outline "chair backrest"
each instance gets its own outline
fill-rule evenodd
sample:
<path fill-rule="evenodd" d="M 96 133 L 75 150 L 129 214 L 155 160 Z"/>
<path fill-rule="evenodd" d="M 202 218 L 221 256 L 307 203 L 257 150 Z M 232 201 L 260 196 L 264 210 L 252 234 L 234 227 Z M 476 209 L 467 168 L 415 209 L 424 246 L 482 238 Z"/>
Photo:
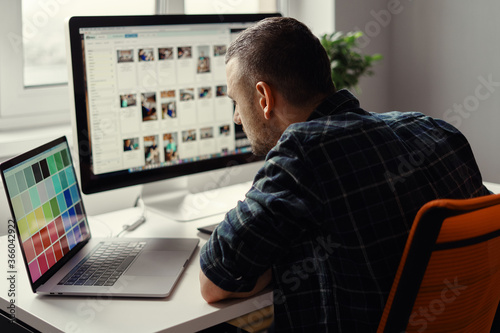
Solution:
<path fill-rule="evenodd" d="M 421 208 L 415 219 L 379 325 L 378 332 L 490 332 L 500 298 L 500 194 L 470 199 L 456 200 L 442 199 L 431 201 Z"/>

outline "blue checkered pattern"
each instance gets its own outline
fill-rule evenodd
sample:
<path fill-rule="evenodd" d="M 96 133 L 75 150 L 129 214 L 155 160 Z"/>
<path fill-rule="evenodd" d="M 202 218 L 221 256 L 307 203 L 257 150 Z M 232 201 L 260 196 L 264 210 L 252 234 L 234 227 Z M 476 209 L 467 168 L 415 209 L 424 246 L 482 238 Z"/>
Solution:
<path fill-rule="evenodd" d="M 419 113 L 392 112 L 380 114 L 366 112 L 359 107 L 359 103 L 347 90 L 341 90 L 322 103 L 313 113 L 308 121 L 291 125 L 284 133 L 276 147 L 271 150 L 245 199 L 229 212 L 201 251 L 201 268 L 208 278 L 223 289 L 231 291 L 247 291 L 252 289 L 258 276 L 272 266 L 276 332 L 372 332 L 376 330 L 414 217 L 424 203 L 437 198 L 467 198 L 490 194 L 482 184 L 482 179 L 468 142 L 458 130 L 443 121 L 431 118 Z"/>

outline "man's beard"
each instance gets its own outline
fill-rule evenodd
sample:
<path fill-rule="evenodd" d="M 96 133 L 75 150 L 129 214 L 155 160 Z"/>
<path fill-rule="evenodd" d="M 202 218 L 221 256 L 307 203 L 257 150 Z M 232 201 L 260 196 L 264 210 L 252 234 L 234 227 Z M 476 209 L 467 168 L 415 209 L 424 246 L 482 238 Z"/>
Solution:
<path fill-rule="evenodd" d="M 253 133 L 256 134 L 252 140 L 247 133 L 247 136 L 249 139 L 251 145 L 252 153 L 257 156 L 266 156 L 271 149 L 275 147 L 282 133 L 267 127 L 261 128 L 261 133 Z M 246 134 L 244 127 L 243 126 L 243 130 Z"/>

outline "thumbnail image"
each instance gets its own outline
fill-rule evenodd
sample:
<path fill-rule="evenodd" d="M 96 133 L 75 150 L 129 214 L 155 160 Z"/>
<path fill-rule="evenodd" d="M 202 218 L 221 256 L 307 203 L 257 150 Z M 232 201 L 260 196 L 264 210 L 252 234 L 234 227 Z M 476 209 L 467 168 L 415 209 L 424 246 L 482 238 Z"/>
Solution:
<path fill-rule="evenodd" d="M 226 54 L 227 50 L 227 46 L 225 45 L 215 45 L 214 48 L 214 55 L 215 57 L 220 56 L 224 56 Z"/>
<path fill-rule="evenodd" d="M 197 69 L 197 73 L 207 73 L 211 71 L 210 67 L 209 46 L 198 46 L 198 51 L 199 57 L 198 55 Z"/>
<path fill-rule="evenodd" d="M 137 150 L 139 147 L 139 138 L 131 138 L 123 140 L 124 146 L 124 151 L 130 151 Z"/>
<path fill-rule="evenodd" d="M 151 93 L 142 93 L 141 96 L 142 115 L 143 121 L 157 120 L 158 119 L 157 115 L 156 102 L 156 96 L 154 92 L 149 92 Z"/>
<path fill-rule="evenodd" d="M 176 108 L 176 102 L 174 101 L 169 101 L 171 102 L 162 103 L 161 108 L 162 106 L 162 119 L 175 118 L 177 117 Z"/>
<path fill-rule="evenodd" d="M 180 101 L 187 101 L 194 100 L 194 88 L 188 88 L 184 89 L 180 89 Z"/>
<path fill-rule="evenodd" d="M 191 59 L 192 57 L 192 47 L 187 46 L 185 47 L 178 47 L 178 59 Z"/>
<path fill-rule="evenodd" d="M 198 90 L 198 95 L 200 99 L 207 98 L 211 98 L 212 96 L 212 88 L 210 87 L 200 87 Z"/>
<path fill-rule="evenodd" d="M 127 49 L 129 50 L 117 50 L 117 59 L 118 63 L 131 62 L 135 61 L 134 60 L 133 54 L 133 50 L 131 49 Z"/>
<path fill-rule="evenodd" d="M 163 135 L 163 142 L 165 158 L 165 161 L 169 161 L 178 160 L 177 141 L 178 143 L 177 133 L 167 133 Z"/>
<path fill-rule="evenodd" d="M 200 139 L 208 139 L 213 138 L 213 127 L 207 127 L 205 128 L 201 128 L 200 131 Z"/>
<path fill-rule="evenodd" d="M 123 108 L 124 108 L 137 105 L 137 101 L 136 94 L 122 94 L 124 95 L 120 95 L 120 107 Z"/>
<path fill-rule="evenodd" d="M 154 55 L 153 48 L 147 48 L 143 49 L 139 49 L 138 53 L 139 59 L 140 62 L 149 61 L 153 61 L 154 59 Z"/>
<path fill-rule="evenodd" d="M 168 47 L 170 48 L 159 48 L 158 51 L 158 59 L 161 60 L 168 60 L 173 59 L 173 52 L 174 52 L 172 47 Z"/>
<path fill-rule="evenodd" d="M 223 96 L 227 96 L 227 85 L 219 85 L 221 86 L 216 86 L 216 96 L 219 97 Z"/>
<path fill-rule="evenodd" d="M 182 131 L 182 141 L 185 142 L 189 142 L 196 141 L 196 130 L 194 129 L 189 129 L 191 130 L 186 130 Z"/>
<path fill-rule="evenodd" d="M 164 91 L 161 91 L 160 94 L 161 98 L 175 98 L 175 90 L 168 90 Z"/>
<path fill-rule="evenodd" d="M 158 135 L 153 135 L 155 136 L 145 136 L 144 139 L 144 145 L 145 161 L 146 165 L 149 165 L 158 164 L 160 160 L 159 157 L 158 139 Z"/>
<path fill-rule="evenodd" d="M 228 125 L 224 125 L 219 127 L 219 135 L 222 136 L 229 136 L 230 134 L 230 126 Z"/>

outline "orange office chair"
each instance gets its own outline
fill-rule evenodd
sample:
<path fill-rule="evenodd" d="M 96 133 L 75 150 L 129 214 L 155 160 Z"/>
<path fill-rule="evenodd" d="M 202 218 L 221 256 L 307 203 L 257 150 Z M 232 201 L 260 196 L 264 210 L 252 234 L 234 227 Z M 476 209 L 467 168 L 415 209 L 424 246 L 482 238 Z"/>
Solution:
<path fill-rule="evenodd" d="M 500 299 L 500 194 L 470 199 L 458 200 L 441 199 L 432 201 L 421 208 L 415 219 L 378 328 L 378 332 L 490 332 Z"/>

